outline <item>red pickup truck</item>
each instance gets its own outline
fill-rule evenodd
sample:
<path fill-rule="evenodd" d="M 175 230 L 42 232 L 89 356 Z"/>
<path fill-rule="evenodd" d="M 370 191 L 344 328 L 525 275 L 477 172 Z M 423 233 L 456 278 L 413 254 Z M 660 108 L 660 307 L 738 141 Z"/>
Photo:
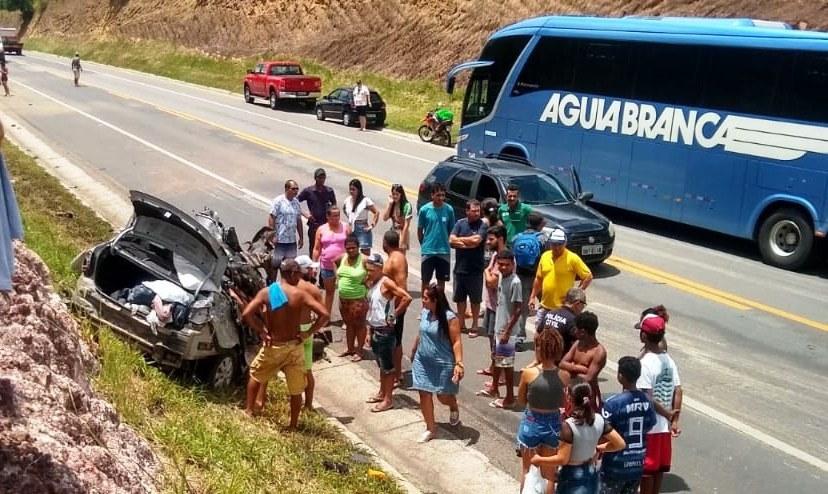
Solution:
<path fill-rule="evenodd" d="M 244 82 L 244 97 L 247 103 L 253 103 L 256 97 L 263 98 L 268 98 L 271 108 L 276 109 L 280 101 L 287 100 L 295 101 L 305 105 L 313 104 L 321 94 L 322 82 L 319 77 L 305 75 L 299 63 L 286 61 L 270 61 L 259 63 L 253 70 L 248 70 Z"/>

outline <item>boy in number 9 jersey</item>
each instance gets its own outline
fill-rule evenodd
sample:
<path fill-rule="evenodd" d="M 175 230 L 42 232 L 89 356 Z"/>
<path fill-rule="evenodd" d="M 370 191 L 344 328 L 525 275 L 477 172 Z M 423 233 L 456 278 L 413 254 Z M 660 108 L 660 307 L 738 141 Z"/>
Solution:
<path fill-rule="evenodd" d="M 641 373 L 641 364 L 638 358 L 627 356 L 619 359 L 617 379 L 623 388 L 623 392 L 613 396 L 604 403 L 603 416 L 608 423 L 623 436 L 627 447 L 619 452 L 605 454 L 602 459 L 601 476 L 601 494 L 637 494 L 643 471 L 647 433 L 656 424 L 656 413 L 653 405 L 646 394 L 635 387 Z"/>

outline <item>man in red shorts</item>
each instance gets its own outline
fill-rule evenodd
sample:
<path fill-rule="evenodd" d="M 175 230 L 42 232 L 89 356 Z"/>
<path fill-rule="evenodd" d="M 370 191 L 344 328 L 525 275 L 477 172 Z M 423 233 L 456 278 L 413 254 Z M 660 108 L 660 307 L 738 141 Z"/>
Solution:
<path fill-rule="evenodd" d="M 641 359 L 641 373 L 636 386 L 649 396 L 655 406 L 657 417 L 656 425 L 648 432 L 640 494 L 659 494 L 664 473 L 671 470 L 672 439 L 680 434 L 679 418 L 682 404 L 682 390 L 677 365 L 660 345 L 665 333 L 665 320 L 658 315 L 642 319 L 640 326 L 640 338 L 644 346 L 644 353 Z"/>

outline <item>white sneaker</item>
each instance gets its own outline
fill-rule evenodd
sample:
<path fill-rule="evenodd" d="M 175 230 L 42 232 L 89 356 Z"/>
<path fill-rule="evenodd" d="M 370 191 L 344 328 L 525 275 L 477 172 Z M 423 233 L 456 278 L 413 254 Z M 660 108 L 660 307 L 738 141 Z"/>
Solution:
<path fill-rule="evenodd" d="M 460 410 L 450 411 L 450 420 L 449 422 L 452 427 L 456 427 L 460 425 L 461 423 L 459 411 Z"/>
<path fill-rule="evenodd" d="M 417 442 L 420 443 L 425 443 L 430 441 L 436 437 L 436 433 L 427 430 L 425 431 L 424 431 L 420 437 Z"/>

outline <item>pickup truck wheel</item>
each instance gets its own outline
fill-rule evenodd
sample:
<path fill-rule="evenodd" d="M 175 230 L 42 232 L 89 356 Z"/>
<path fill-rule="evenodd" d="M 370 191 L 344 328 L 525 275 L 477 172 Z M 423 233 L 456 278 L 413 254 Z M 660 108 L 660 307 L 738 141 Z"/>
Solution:
<path fill-rule="evenodd" d="M 316 113 L 316 118 L 321 121 L 325 120 L 324 112 L 321 106 L 317 106 L 315 111 Z"/>
<path fill-rule="evenodd" d="M 228 389 L 233 386 L 239 373 L 238 360 L 233 353 L 225 353 L 214 358 L 209 367 L 206 382 L 211 389 L 216 390 Z"/>
<path fill-rule="evenodd" d="M 254 103 L 254 97 L 251 95 L 249 87 L 246 85 L 244 85 L 244 98 L 247 103 L 250 104 Z"/>
<path fill-rule="evenodd" d="M 344 126 L 349 127 L 352 125 L 351 113 L 348 111 L 344 111 L 346 112 L 343 112 L 342 122 Z"/>
<path fill-rule="evenodd" d="M 278 99 L 277 95 L 275 91 L 271 89 L 269 95 L 269 100 L 270 108 L 274 110 L 278 109 Z"/>

